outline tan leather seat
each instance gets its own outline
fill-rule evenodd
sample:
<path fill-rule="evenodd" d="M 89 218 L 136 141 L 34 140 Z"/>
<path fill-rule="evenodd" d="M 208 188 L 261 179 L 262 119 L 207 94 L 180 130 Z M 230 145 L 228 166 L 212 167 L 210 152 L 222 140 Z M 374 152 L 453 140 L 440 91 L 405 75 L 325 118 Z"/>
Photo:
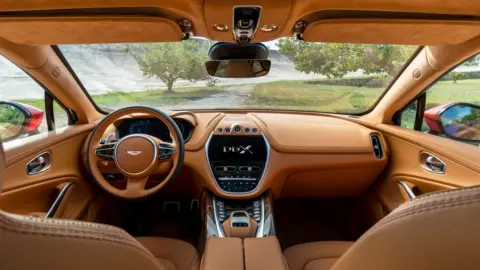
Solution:
<path fill-rule="evenodd" d="M 0 268 L 10 270 L 37 269 L 62 270 L 66 269 L 73 270 L 99 269 L 106 270 L 140 269 L 145 270 L 192 270 L 199 269 L 199 261 L 196 249 L 189 244 L 178 240 L 162 238 L 141 238 L 137 240 L 121 229 L 111 226 L 78 221 L 54 219 L 40 219 L 35 217 L 15 215 L 0 211 Z M 0 142 L 0 191 L 3 186 L 4 164 L 3 148 Z"/>
<path fill-rule="evenodd" d="M 398 207 L 369 230 L 356 243 L 342 242 L 321 242 L 304 244 L 288 248 L 284 253 L 291 270 L 381 270 L 423 270 L 427 269 L 444 270 L 458 269 L 467 270 L 480 269 L 480 258 L 478 249 L 480 244 L 480 186 L 429 194 L 419 197 Z"/>
<path fill-rule="evenodd" d="M 354 242 L 338 241 L 327 241 L 323 242 L 315 242 L 297 245 L 288 248 L 284 251 L 284 255 L 288 263 L 291 270 L 317 270 L 330 269 L 339 258 L 352 246 Z"/>

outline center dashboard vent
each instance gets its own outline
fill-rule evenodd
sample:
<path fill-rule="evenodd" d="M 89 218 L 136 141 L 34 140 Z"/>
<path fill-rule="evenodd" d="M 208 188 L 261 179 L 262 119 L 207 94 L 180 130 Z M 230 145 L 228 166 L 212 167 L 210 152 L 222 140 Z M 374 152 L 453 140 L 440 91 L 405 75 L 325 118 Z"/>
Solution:
<path fill-rule="evenodd" d="M 380 139 L 377 135 L 372 135 L 370 136 L 373 148 L 373 150 L 375 157 L 380 159 L 381 158 L 383 157 L 383 151 Z"/>

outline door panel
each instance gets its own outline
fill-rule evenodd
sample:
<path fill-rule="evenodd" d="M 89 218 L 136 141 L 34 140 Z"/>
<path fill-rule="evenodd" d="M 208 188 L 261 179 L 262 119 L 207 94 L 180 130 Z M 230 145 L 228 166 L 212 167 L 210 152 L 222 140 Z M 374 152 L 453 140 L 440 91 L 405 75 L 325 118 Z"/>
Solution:
<path fill-rule="evenodd" d="M 81 159 L 81 150 L 85 140 L 94 125 L 77 125 L 5 143 L 4 147 L 6 163 L 3 192 L 0 196 L 0 209 L 11 213 L 40 216 L 44 216 L 49 210 L 68 182 L 73 182 L 72 186 L 65 189 L 62 195 L 63 199 L 58 201 L 54 218 L 78 219 L 92 199 L 93 195 L 85 179 L 86 172 Z M 38 155 L 45 152 L 51 153 L 50 167 L 43 172 L 33 175 L 27 175 L 27 164 Z"/>
<path fill-rule="evenodd" d="M 406 129 L 401 127 L 383 124 L 379 124 L 375 128 L 382 132 L 390 148 L 390 162 L 385 174 L 385 178 L 378 191 L 378 196 L 383 205 L 390 211 L 407 200 L 397 182 L 402 181 L 410 183 L 414 186 L 419 195 L 435 191 L 465 187 L 476 185 L 480 185 L 480 148 L 475 146 L 445 138 Z M 423 161 L 420 155 L 423 152 L 430 153 L 442 161 L 446 167 L 444 173 L 437 173 L 426 170 L 422 165 Z"/>

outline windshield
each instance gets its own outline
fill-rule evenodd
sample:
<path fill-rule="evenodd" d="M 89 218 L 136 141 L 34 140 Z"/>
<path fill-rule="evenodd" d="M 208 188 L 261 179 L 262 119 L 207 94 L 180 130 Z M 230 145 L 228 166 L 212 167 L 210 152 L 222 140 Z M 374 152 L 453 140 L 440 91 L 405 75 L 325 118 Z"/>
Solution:
<path fill-rule="evenodd" d="M 369 110 L 415 51 L 415 46 L 320 43 L 310 43 L 298 41 L 292 38 L 283 38 L 278 40 L 264 43 L 270 49 L 271 70 L 267 76 L 252 78 L 215 78 L 208 75 L 205 68 L 205 62 L 208 58 L 208 50 L 215 42 L 203 39 L 193 39 L 181 42 L 120 44 L 63 45 L 59 46 L 65 57 L 97 105 L 104 111 L 109 111 L 127 106 L 138 105 L 152 106 L 164 110 L 205 109 L 274 109 L 356 114 Z"/>

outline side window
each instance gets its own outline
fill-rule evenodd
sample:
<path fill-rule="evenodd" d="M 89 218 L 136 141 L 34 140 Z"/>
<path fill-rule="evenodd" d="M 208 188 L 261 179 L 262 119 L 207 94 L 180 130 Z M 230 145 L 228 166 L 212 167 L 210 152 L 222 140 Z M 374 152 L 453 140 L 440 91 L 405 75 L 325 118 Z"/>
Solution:
<path fill-rule="evenodd" d="M 67 112 L 57 101 L 53 101 L 53 116 L 55 128 L 56 129 L 68 126 L 69 124 L 69 116 Z"/>
<path fill-rule="evenodd" d="M 61 127 L 67 126 L 70 123 L 67 111 L 59 104 L 37 83 L 22 70 L 0 54 L 0 141 L 5 142 L 34 135 Z"/>
<path fill-rule="evenodd" d="M 402 127 L 452 139 L 475 145 L 480 145 L 480 53 L 465 61 L 454 69 L 443 76 L 425 92 L 401 111 L 395 115 L 395 122 Z"/>

